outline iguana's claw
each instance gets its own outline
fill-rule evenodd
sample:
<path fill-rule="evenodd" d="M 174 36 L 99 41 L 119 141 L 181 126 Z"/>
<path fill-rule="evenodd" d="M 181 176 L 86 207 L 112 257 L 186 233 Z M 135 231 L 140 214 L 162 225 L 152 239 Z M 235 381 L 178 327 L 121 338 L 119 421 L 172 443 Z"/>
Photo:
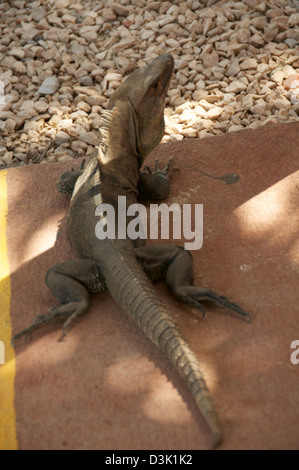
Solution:
<path fill-rule="evenodd" d="M 162 174 L 165 176 L 167 176 L 169 172 L 169 169 L 171 165 L 173 162 L 173 158 L 170 158 L 168 162 L 164 168 L 162 169 L 160 168 L 158 159 L 155 159 L 155 171 L 153 171 L 148 165 L 144 166 L 144 170 L 145 170 L 150 174 Z"/>
<path fill-rule="evenodd" d="M 224 296 L 220 296 L 215 293 L 216 292 L 210 291 L 209 290 L 210 296 L 210 300 L 225 308 L 227 308 L 237 313 L 242 317 L 248 322 L 252 321 L 250 315 L 246 312 L 237 304 L 232 302 L 227 298 Z"/>
<path fill-rule="evenodd" d="M 26 336 L 26 337 L 36 330 L 51 322 L 53 320 L 59 318 L 67 318 L 64 322 L 62 331 L 65 338 L 66 334 L 66 331 L 69 327 L 71 323 L 83 313 L 86 311 L 88 304 L 84 301 L 76 301 L 61 305 L 60 306 L 49 309 L 48 313 L 44 315 L 42 314 L 36 316 L 32 324 L 15 335 L 12 339 L 12 345 L 14 341 L 22 336 Z"/>
<path fill-rule="evenodd" d="M 202 318 L 205 318 L 206 316 L 206 311 L 204 307 L 200 302 L 196 300 L 191 297 L 187 297 L 185 300 L 191 305 L 195 306 L 198 310 L 199 309 L 202 315 Z"/>
<path fill-rule="evenodd" d="M 155 163 L 156 173 L 162 173 L 166 176 L 168 175 L 170 166 L 173 162 L 173 158 L 170 158 L 168 162 L 164 168 L 165 169 L 162 169 L 159 167 L 159 163 L 158 159 L 155 159 Z"/>
<path fill-rule="evenodd" d="M 148 172 L 150 174 L 152 174 L 153 173 L 150 167 L 146 165 L 144 166 L 144 170 Z"/>
<path fill-rule="evenodd" d="M 56 308 L 50 308 L 47 314 L 38 314 L 35 318 L 30 326 L 22 330 L 18 333 L 14 335 L 11 341 L 12 345 L 14 344 L 15 340 L 21 338 L 19 337 L 25 336 L 27 342 L 31 333 L 45 325 L 54 317 L 53 312 Z"/>
<path fill-rule="evenodd" d="M 237 304 L 232 302 L 224 296 L 219 295 L 212 291 L 208 289 L 191 286 L 185 286 L 180 289 L 179 297 L 183 300 L 196 307 L 202 312 L 203 317 L 205 316 L 205 312 L 203 307 L 200 301 L 211 301 L 223 307 L 233 311 L 240 315 L 244 319 L 248 322 L 252 321 L 251 320 L 250 315 L 246 312 Z"/>

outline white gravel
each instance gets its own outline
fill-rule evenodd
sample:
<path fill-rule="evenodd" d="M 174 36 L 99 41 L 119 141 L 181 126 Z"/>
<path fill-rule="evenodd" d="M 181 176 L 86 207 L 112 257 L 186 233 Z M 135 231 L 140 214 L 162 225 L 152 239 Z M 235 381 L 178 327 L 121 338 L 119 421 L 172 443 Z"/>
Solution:
<path fill-rule="evenodd" d="M 0 167 L 68 160 L 91 153 L 97 142 L 100 111 L 106 106 L 111 94 L 120 84 L 124 76 L 137 67 L 143 66 L 159 54 L 169 52 L 175 57 L 175 69 L 166 102 L 166 133 L 163 141 L 180 140 L 184 138 L 203 138 L 237 130 L 299 120 L 299 1 L 293 0 L 195 1 L 170 1 L 122 0 L 117 2 L 96 0 L 38 0 L 34 1 L 12 0 L 0 2 Z"/>

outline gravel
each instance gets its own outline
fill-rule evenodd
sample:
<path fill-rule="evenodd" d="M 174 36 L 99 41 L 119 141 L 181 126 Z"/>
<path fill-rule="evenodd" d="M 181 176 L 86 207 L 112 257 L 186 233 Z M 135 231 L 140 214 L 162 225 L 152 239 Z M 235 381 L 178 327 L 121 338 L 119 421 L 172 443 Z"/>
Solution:
<path fill-rule="evenodd" d="M 121 0 L 117 2 L 96 0 L 11 0 L 0 3 L 0 168 L 37 163 L 64 161 L 88 155 L 92 152 L 98 138 L 99 115 L 106 106 L 110 96 L 129 72 L 146 64 L 158 55 L 169 51 L 175 58 L 175 68 L 167 98 L 165 112 L 166 130 L 163 142 L 194 138 L 201 138 L 244 129 L 299 120 L 299 1 L 293 0 L 195 1 L 167 1 Z"/>

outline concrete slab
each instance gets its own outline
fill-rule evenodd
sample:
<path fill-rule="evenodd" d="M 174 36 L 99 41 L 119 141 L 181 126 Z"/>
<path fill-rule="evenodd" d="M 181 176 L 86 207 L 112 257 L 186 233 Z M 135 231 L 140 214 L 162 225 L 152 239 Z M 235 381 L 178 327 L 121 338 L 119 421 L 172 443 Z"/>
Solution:
<path fill-rule="evenodd" d="M 180 171 L 173 174 L 171 193 L 167 202 L 204 204 L 204 239 L 202 248 L 194 252 L 195 284 L 208 287 L 231 298 L 252 315 L 252 323 L 248 324 L 212 305 L 207 305 L 207 318 L 201 319 L 197 311 L 172 298 L 163 284 L 157 285 L 157 289 L 199 360 L 215 402 L 223 429 L 224 439 L 220 449 L 297 449 L 299 445 L 299 365 L 291 363 L 292 341 L 298 339 L 299 221 L 299 124 L 295 123 L 239 132 L 201 140 L 192 140 L 160 145 L 147 160 L 151 165 L 156 157 L 163 163 L 173 156 Z M 15 408 L 18 449 L 208 449 L 210 444 L 209 435 L 187 391 L 167 362 L 110 297 L 108 293 L 93 295 L 90 311 L 75 324 L 65 341 L 58 341 L 61 334 L 59 322 L 34 334 L 29 344 L 21 339 L 16 345 Z M 35 316 L 56 304 L 44 283 L 45 272 L 51 266 L 72 256 L 64 231 L 63 219 L 68 206 L 68 198 L 55 191 L 55 181 L 72 163 L 39 165 L 12 169 L 7 172 L 8 204 L 7 238 L 11 286 L 11 322 L 14 333 L 30 324 Z M 227 184 L 218 178 L 226 174 L 237 174 L 240 180 L 234 184 Z"/>

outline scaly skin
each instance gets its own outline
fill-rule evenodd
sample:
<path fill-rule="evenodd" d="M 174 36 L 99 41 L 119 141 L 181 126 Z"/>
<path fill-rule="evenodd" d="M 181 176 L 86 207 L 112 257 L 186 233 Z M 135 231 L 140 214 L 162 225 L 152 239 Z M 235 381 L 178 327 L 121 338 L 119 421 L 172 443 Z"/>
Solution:
<path fill-rule="evenodd" d="M 140 246 L 140 242 L 127 239 L 98 239 L 95 234 L 95 225 L 98 220 L 95 216 L 95 208 L 102 203 L 112 204 L 118 221 L 118 196 L 126 196 L 127 206 L 137 202 L 137 195 L 156 200 L 161 200 L 168 196 L 169 188 L 168 173 L 169 165 L 162 171 L 156 163 L 156 171 L 139 172 L 146 157 L 160 141 L 164 132 L 164 102 L 171 76 L 174 62 L 171 55 L 165 54 L 152 61 L 148 66 L 132 73 L 110 98 L 108 109 L 102 114 L 101 137 L 98 148 L 84 169 L 68 172 L 61 177 L 58 183 L 58 189 L 63 192 L 73 192 L 67 219 L 67 233 L 76 258 L 52 267 L 48 272 L 46 278 L 47 285 L 62 305 L 51 310 L 47 315 L 39 316 L 34 324 L 15 335 L 15 339 L 31 332 L 58 317 L 65 318 L 63 333 L 73 321 L 87 310 L 91 293 L 108 289 L 114 299 L 137 323 L 141 329 L 165 354 L 186 383 L 211 432 L 213 448 L 221 442 L 221 433 L 217 415 L 197 360 L 180 333 L 174 321 L 159 298 L 150 280 L 165 279 L 170 291 L 178 298 L 196 306 L 204 315 L 203 300 L 211 300 L 237 313 L 247 320 L 251 317 L 237 305 L 207 289 L 193 286 L 192 259 L 191 254 L 178 246 Z"/>

